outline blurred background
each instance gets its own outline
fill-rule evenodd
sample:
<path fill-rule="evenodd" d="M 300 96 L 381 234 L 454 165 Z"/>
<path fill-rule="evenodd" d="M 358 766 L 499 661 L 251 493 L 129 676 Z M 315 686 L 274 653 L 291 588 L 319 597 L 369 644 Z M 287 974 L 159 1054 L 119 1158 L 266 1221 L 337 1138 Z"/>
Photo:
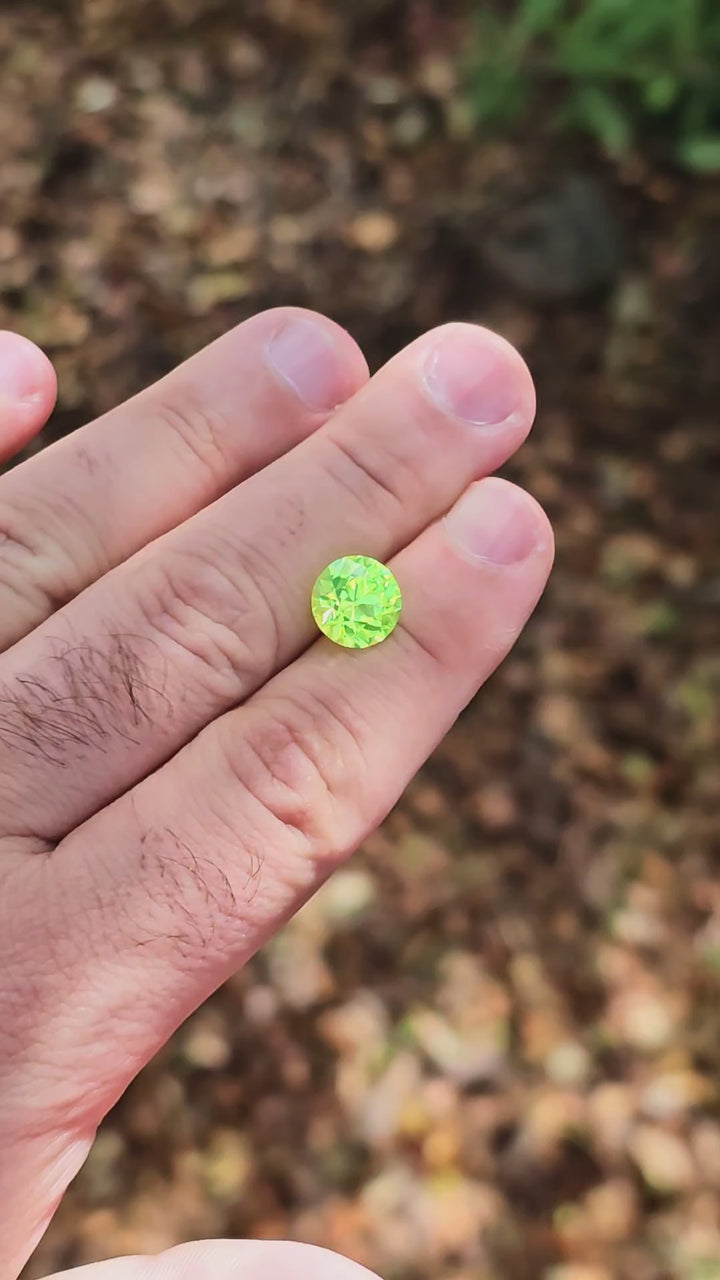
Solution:
<path fill-rule="evenodd" d="M 110 407 L 249 314 L 280 302 L 314 306 L 350 328 L 375 366 L 424 329 L 455 317 L 495 327 L 523 350 L 539 386 L 537 430 L 508 470 L 552 515 L 559 555 L 550 587 L 524 638 L 367 845 L 258 959 L 195 1014 L 107 1119 L 92 1153 L 26 1273 L 30 1277 L 111 1254 L 159 1250 L 183 1239 L 213 1235 L 293 1237 L 337 1248 L 393 1280 L 716 1280 L 720 1275 L 720 871 L 717 846 L 720 561 L 717 556 L 720 245 L 720 11 L 708 0 L 343 0 L 5 0 L 0 13 L 0 323 L 40 342 L 60 371 L 60 403 L 45 440 Z"/>

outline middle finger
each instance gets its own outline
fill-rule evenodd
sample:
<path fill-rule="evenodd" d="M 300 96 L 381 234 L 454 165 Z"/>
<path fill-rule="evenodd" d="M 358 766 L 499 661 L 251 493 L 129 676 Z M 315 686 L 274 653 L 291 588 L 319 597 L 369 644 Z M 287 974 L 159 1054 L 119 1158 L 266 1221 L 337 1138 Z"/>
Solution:
<path fill-rule="evenodd" d="M 242 700 L 296 656 L 314 638 L 308 603 L 311 584 L 322 566 L 340 554 L 360 552 L 386 560 L 447 509 L 471 481 L 494 470 L 518 447 L 533 421 L 534 394 L 529 372 L 518 354 L 500 337 L 470 325 L 451 325 L 424 336 L 395 358 L 320 431 L 250 480 L 107 575 L 6 655 L 0 663 L 0 800 L 4 834 L 51 843 L 172 755 L 208 722 Z"/>

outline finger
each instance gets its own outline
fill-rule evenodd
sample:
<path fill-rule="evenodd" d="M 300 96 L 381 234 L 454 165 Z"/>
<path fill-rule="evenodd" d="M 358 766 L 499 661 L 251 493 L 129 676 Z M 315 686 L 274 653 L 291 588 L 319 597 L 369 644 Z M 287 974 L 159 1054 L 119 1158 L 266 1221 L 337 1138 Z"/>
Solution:
<path fill-rule="evenodd" d="M 8 331 L 0 331 L 0 464 L 15 455 L 44 427 L 54 405 L 57 388 L 56 376 L 50 361 L 37 346 L 22 336 Z M 2 523 L 0 520 L 0 545 L 3 537 Z"/>
<path fill-rule="evenodd" d="M 48 1280 L 378 1280 L 365 1267 L 322 1248 L 293 1242 L 264 1241 L 213 1240 L 182 1244 L 155 1256 L 117 1258 L 110 1261 L 91 1264 L 57 1274 Z"/>
<path fill-rule="evenodd" d="M 352 338 L 330 320 L 298 309 L 285 308 L 260 314 L 231 331 L 134 399 L 42 452 L 0 481 L 0 617 L 0 650 L 8 647 L 115 565 L 210 502 L 309 434 L 367 378 L 367 365 Z"/>
<path fill-rule="evenodd" d="M 530 427 L 535 401 L 529 372 L 517 352 L 498 336 L 469 325 L 451 325 L 419 340 L 388 365 L 322 429 L 302 445 L 83 594 L 51 622 L 5 656 L 0 668 L 5 700 L 0 695 L 0 809 L 9 835 L 55 840 L 167 758 L 212 719 L 244 699 L 306 646 L 314 636 L 308 608 L 309 587 L 322 566 L 339 554 L 358 549 L 384 560 L 450 506 L 469 481 L 496 468 L 520 443 Z M 12 753 L 12 782 L 2 779 L 3 765 Z"/>
<path fill-rule="evenodd" d="M 338 649 L 321 639 L 242 707 L 233 710 L 205 730 L 170 763 L 69 836 L 50 859 L 28 859 L 27 892 L 31 901 L 35 875 L 40 875 L 46 909 L 37 943 L 39 955 L 52 954 L 54 976 L 44 977 L 45 1007 L 28 1017 L 43 1024 L 34 1034 L 52 1049 L 54 1101 L 74 1134 L 91 1130 L 140 1067 L 198 1003 L 243 962 L 289 917 L 392 807 L 407 782 L 514 641 L 544 586 L 553 553 L 548 521 L 534 501 L 510 484 L 493 477 L 472 487 L 444 522 L 431 527 L 393 562 L 405 601 L 401 624 L 386 642 L 361 653 Z M 25 1070 L 33 1127 L 40 1130 L 49 1095 L 35 1086 L 36 1069 L 30 1061 Z M 72 990 L 72 1011 L 59 1007 L 62 991 Z"/>

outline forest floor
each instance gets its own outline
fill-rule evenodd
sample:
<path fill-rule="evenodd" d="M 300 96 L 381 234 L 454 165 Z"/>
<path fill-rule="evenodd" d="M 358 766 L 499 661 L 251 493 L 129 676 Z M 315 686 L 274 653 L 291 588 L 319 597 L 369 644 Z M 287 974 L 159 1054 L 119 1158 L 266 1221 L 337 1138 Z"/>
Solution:
<path fill-rule="evenodd" d="M 521 348 L 537 380 L 540 410 L 532 437 L 506 471 L 542 501 L 557 529 L 557 564 L 547 593 L 519 646 L 458 723 L 378 833 L 262 954 L 193 1016 L 107 1118 L 91 1155 L 29 1267 L 28 1277 L 111 1254 L 157 1250 L 189 1237 L 254 1235 L 312 1240 L 357 1258 L 390 1280 L 716 1280 L 720 1275 L 720 872 L 717 845 L 720 563 L 717 556 L 720 252 L 718 187 L 634 158 L 619 166 L 545 132 L 492 141 L 472 130 L 457 81 L 469 5 L 416 0 L 253 0 L 79 0 L 71 6 L 29 1 L 0 13 L 0 322 L 41 342 L 58 366 L 61 397 L 50 436 L 110 407 L 255 310 L 287 301 L 318 308 L 350 328 L 375 366 L 423 329 L 453 318 L 476 320 L 498 329 Z"/>

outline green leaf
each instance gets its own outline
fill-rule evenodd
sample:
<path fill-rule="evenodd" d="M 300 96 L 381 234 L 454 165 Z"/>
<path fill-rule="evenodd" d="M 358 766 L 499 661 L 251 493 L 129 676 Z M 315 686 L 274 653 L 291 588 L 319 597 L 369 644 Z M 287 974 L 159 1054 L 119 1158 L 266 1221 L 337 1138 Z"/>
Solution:
<path fill-rule="evenodd" d="M 531 110 L 535 101 L 548 102 L 559 92 L 564 96 L 561 110 L 553 117 L 556 127 L 580 127 L 593 136 L 615 158 L 639 142 L 649 125 L 657 139 L 657 116 L 662 118 L 666 150 L 690 170 L 703 174 L 720 172 L 718 122 L 720 115 L 720 79 L 715 71 L 720 61 L 720 6 L 716 0 L 512 0 L 474 0 L 474 40 L 467 60 L 468 82 L 477 118 L 497 127 L 514 123 Z"/>
<path fill-rule="evenodd" d="M 720 173 L 720 135 L 699 135 L 687 138 L 681 142 L 679 149 L 679 159 L 688 168 L 699 173 Z"/>
<path fill-rule="evenodd" d="M 679 92 L 679 84 L 677 78 L 667 73 L 653 76 L 644 86 L 643 97 L 645 103 L 650 111 L 661 113 L 668 110 L 678 98 Z"/>
<path fill-rule="evenodd" d="M 573 112 L 579 124 L 583 126 L 599 140 L 611 156 L 619 156 L 628 152 L 632 142 L 632 130 L 627 116 L 614 97 L 608 92 L 593 86 L 579 87 L 574 97 Z"/>
<path fill-rule="evenodd" d="M 520 116 L 526 104 L 527 82 L 515 76 L 505 65 L 488 65 L 479 70 L 474 83 L 472 97 L 472 106 L 477 119 L 487 123 L 505 124 L 511 123 Z"/>
<path fill-rule="evenodd" d="M 561 18 L 566 5 L 566 0 L 523 0 L 517 17 L 516 24 L 522 31 L 525 37 L 552 31 Z"/>

